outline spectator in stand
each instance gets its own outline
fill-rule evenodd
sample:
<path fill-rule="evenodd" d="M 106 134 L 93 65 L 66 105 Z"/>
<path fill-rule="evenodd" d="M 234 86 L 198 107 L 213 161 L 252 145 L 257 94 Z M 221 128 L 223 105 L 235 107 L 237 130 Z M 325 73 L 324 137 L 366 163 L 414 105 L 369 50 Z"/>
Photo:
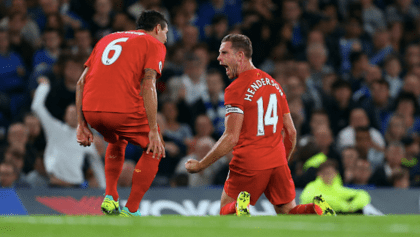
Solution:
<path fill-rule="evenodd" d="M 331 129 L 327 126 L 325 125 L 323 126 L 317 127 L 314 131 L 313 136 L 314 134 L 314 139 L 315 143 L 322 153 L 328 158 L 336 160 L 337 162 L 341 162 L 339 153 L 336 151 L 335 146 L 336 148 L 334 141 Z"/>
<path fill-rule="evenodd" d="M 401 54 L 404 48 L 403 36 L 404 32 L 404 26 L 402 22 L 396 21 L 388 24 L 388 29 L 390 33 L 390 38 L 394 53 Z"/>
<path fill-rule="evenodd" d="M 360 127 L 369 127 L 369 131 L 372 138 L 373 143 L 379 148 L 383 149 L 385 146 L 385 141 L 381 133 L 377 129 L 370 127 L 370 123 L 369 119 L 365 110 L 361 108 L 354 108 L 350 114 L 349 122 L 349 126 L 348 126 L 340 131 L 337 137 L 337 146 L 340 150 L 348 146 L 355 146 L 356 141 L 355 140 L 355 128 Z"/>
<path fill-rule="evenodd" d="M 48 95 L 46 102 L 46 106 L 51 114 L 56 118 L 60 120 L 64 121 L 64 115 L 67 107 L 71 104 L 75 104 L 75 99 L 76 85 L 79 78 L 83 71 L 83 64 L 84 62 L 82 57 L 73 56 L 69 56 L 64 58 L 62 78 L 58 78 L 58 82 L 52 85 L 52 89 Z"/>
<path fill-rule="evenodd" d="M 339 39 L 339 49 L 341 60 L 340 72 L 344 76 L 351 71 L 351 63 L 350 58 L 351 52 L 356 51 L 363 51 L 365 55 L 370 55 L 372 48 L 371 44 L 367 36 L 363 32 L 362 24 L 360 19 L 354 16 L 350 16 L 346 21 L 345 26 L 345 32 L 344 36 Z"/>
<path fill-rule="evenodd" d="M 369 183 L 372 173 L 371 165 L 370 165 L 369 161 L 361 159 L 358 159 L 356 163 L 356 167 L 355 167 L 352 181 L 350 184 L 352 185 L 363 186 L 361 187 L 370 185 Z"/>
<path fill-rule="evenodd" d="M 10 162 L 16 169 L 19 175 L 18 180 L 24 182 L 26 182 L 26 176 L 24 172 L 23 173 L 23 169 L 25 165 L 25 151 L 26 153 L 24 146 L 23 148 L 18 146 L 9 145 L 6 149 L 4 153 L 4 161 L 6 162 Z"/>
<path fill-rule="evenodd" d="M 195 46 L 199 43 L 199 32 L 196 26 L 188 24 L 186 24 L 182 29 L 182 39 L 174 46 L 181 47 L 186 51 L 184 52 L 191 52 Z"/>
<path fill-rule="evenodd" d="M 28 141 L 27 143 L 31 146 L 38 152 L 43 151 L 45 148 L 46 143 L 44 134 L 42 130 L 41 124 L 38 118 L 32 113 L 28 112 L 28 113 L 24 115 L 23 121 L 28 131 Z"/>
<path fill-rule="evenodd" d="M 43 40 L 43 46 L 45 47 L 35 52 L 33 59 L 33 62 L 31 80 L 36 80 L 36 78 L 41 75 L 51 72 L 53 64 L 57 62 L 60 56 L 61 52 L 60 46 L 62 42 L 62 39 L 58 30 L 54 29 L 45 29 L 42 36 Z"/>
<path fill-rule="evenodd" d="M 209 27 L 214 16 L 218 14 L 223 14 L 227 16 L 230 27 L 240 23 L 242 19 L 241 18 L 241 1 L 233 0 L 234 1 L 220 0 L 211 0 L 206 2 L 199 6 L 198 11 L 198 16 L 197 25 L 200 30 L 200 38 L 203 39 L 207 38 L 209 34 Z"/>
<path fill-rule="evenodd" d="M 389 144 L 392 142 L 400 142 L 407 132 L 403 116 L 398 114 L 394 114 L 390 117 L 385 135 L 386 142 Z"/>
<path fill-rule="evenodd" d="M 361 159 L 369 161 L 371 165 L 372 170 L 375 170 L 375 168 L 383 164 L 384 156 L 384 155 L 381 150 L 379 150 L 377 146 L 375 146 L 373 142 L 369 131 L 369 127 L 356 127 L 355 130 L 356 145 L 355 146 L 358 152 Z"/>
<path fill-rule="evenodd" d="M 348 146 L 343 149 L 341 153 L 341 162 L 342 166 L 337 167 L 339 172 L 340 172 L 344 184 L 348 184 L 352 182 L 353 182 L 355 174 L 357 167 L 357 162 L 359 159 L 359 155 L 356 148 L 352 146 Z"/>
<path fill-rule="evenodd" d="M 101 39 L 103 37 L 108 34 L 112 33 L 112 24 L 114 17 L 115 14 L 112 9 L 112 4 L 111 0 L 95 0 L 94 5 L 95 12 L 91 19 L 91 22 L 89 23 L 93 38 L 95 43 Z M 138 17 L 138 15 L 135 16 Z"/>
<path fill-rule="evenodd" d="M 387 147 L 385 153 L 385 162 L 383 165 L 379 166 L 375 169 L 373 174 L 369 182 L 379 187 L 391 187 L 393 184 L 391 178 L 394 173 L 402 169 L 402 160 L 405 155 L 404 145 L 400 142 L 391 142 Z"/>
<path fill-rule="evenodd" d="M 22 56 L 22 58 L 25 64 L 25 68 L 30 69 L 32 65 L 32 61 L 34 52 L 40 45 L 40 36 L 39 39 L 39 44 L 32 46 L 33 42 L 28 41 L 28 39 L 24 38 L 23 29 L 25 25 L 26 17 L 26 13 L 16 12 L 10 15 L 9 19 L 9 28 L 8 26 L 10 44 L 10 48 L 15 52 Z M 36 26 L 35 22 L 33 26 Z"/>
<path fill-rule="evenodd" d="M 419 15 L 420 13 L 418 8 L 412 4 L 412 0 L 399 0 L 394 2 L 396 3 L 387 7 L 386 12 L 387 21 L 389 22 L 400 21 L 405 23 L 409 23 L 414 21 Z"/>
<path fill-rule="evenodd" d="M 396 103 L 396 108 L 394 114 L 398 114 L 402 116 L 404 120 L 404 124 L 406 129 L 406 134 L 403 135 L 414 136 L 418 136 L 420 133 L 420 117 L 416 114 L 418 110 L 419 107 L 417 103 L 416 99 L 414 95 L 410 93 L 401 93 L 398 97 Z M 390 118 L 393 115 L 389 115 L 386 119 L 386 123 Z"/>
<path fill-rule="evenodd" d="M 171 19 L 172 25 L 169 26 L 168 36 L 168 40 L 167 44 L 171 46 L 175 44 L 181 40 L 182 38 L 182 29 L 188 24 L 188 20 L 186 14 L 186 12 L 181 7 L 177 7 L 173 10 L 172 14 L 172 18 Z"/>
<path fill-rule="evenodd" d="M 412 74 L 407 74 L 404 79 L 404 83 L 402 88 L 402 92 L 406 92 L 411 93 L 417 98 L 417 104 L 420 104 L 420 78 L 418 75 Z"/>
<path fill-rule="evenodd" d="M 309 64 L 311 72 L 310 80 L 312 80 L 312 82 L 316 88 L 320 90 L 322 87 L 322 76 L 326 74 L 334 72 L 332 67 L 331 67 L 327 65 L 326 64 L 328 57 L 328 51 L 326 47 L 322 44 L 315 43 L 307 46 L 307 57 Z"/>
<path fill-rule="evenodd" d="M 188 149 L 187 154 L 192 154 L 195 150 L 196 144 L 199 139 L 203 137 L 212 137 L 213 139 L 217 139 L 221 136 L 215 133 L 214 132 L 214 127 L 211 120 L 210 119 L 207 115 L 204 114 L 198 115 L 195 120 L 195 136 L 192 138 L 187 140 L 186 142 L 188 146 Z"/>
<path fill-rule="evenodd" d="M 179 77 L 174 77 L 170 79 L 168 83 L 168 87 L 175 91 L 171 92 L 177 94 L 178 100 L 184 100 L 187 106 L 191 106 L 195 103 L 200 99 L 202 94 L 206 93 L 207 89 L 206 80 L 206 69 L 207 65 L 200 61 L 200 60 L 195 54 L 189 53 L 184 57 L 186 57 L 184 74 Z M 174 88 L 178 88 L 178 90 L 174 90 Z"/>
<path fill-rule="evenodd" d="M 9 108 L 11 112 L 11 116 L 17 115 L 25 99 L 24 98 L 25 82 L 24 78 L 26 71 L 24 66 L 24 62 L 20 55 L 10 50 L 10 46 L 9 35 L 7 31 L 0 29 L 0 65 L 2 65 L 0 69 L 0 91 L 6 98 L 6 100 L 10 100 Z M 8 65 L 7 68 L 3 65 Z M 5 119 L 11 119 L 10 117 Z"/>
<path fill-rule="evenodd" d="M 45 167 L 44 163 L 43 152 L 39 152 L 36 157 L 34 166 L 34 170 L 28 173 L 26 177 L 26 181 L 34 188 L 47 188 L 49 185 L 49 180 Z"/>
<path fill-rule="evenodd" d="M 3 20 L 0 16 L 0 28 L 6 28 L 11 27 L 19 30 L 22 35 L 23 39 L 29 43 L 30 43 L 33 48 L 39 48 L 41 45 L 41 33 L 39 28 L 35 21 L 30 17 L 28 16 L 27 5 L 26 1 L 19 1 L 13 0 L 11 6 L 8 11 L 10 15 L 3 18 Z"/>
<path fill-rule="evenodd" d="M 405 68 L 407 71 L 411 71 L 413 68 L 419 64 L 420 64 L 420 45 L 416 44 L 411 44 L 407 46 L 405 50 L 404 60 Z"/>
<path fill-rule="evenodd" d="M 175 103 L 171 101 L 165 101 L 162 105 L 162 113 L 164 117 L 166 120 L 166 124 L 165 131 L 162 135 L 166 136 L 171 139 L 176 140 L 178 144 L 179 143 L 185 144 L 186 139 L 191 139 L 192 137 L 192 132 L 190 127 L 186 124 L 182 124 L 178 122 L 178 111 L 177 107 Z"/>
<path fill-rule="evenodd" d="M 392 184 L 392 187 L 400 189 L 406 189 L 410 188 L 411 184 L 410 183 L 410 177 L 409 172 L 406 168 L 402 168 L 394 171 L 390 179 Z"/>
<path fill-rule="evenodd" d="M 304 47 L 304 43 L 306 40 L 306 36 L 308 31 L 308 27 L 306 23 L 301 19 L 302 11 L 298 1 L 291 0 L 287 0 L 282 2 L 282 13 L 281 15 L 284 21 L 286 26 L 290 27 L 291 32 L 291 39 L 290 44 L 291 53 L 298 53 L 302 51 Z"/>
<path fill-rule="evenodd" d="M 330 127 L 330 123 L 328 115 L 325 110 L 314 110 L 310 116 L 310 119 L 306 125 L 309 128 L 306 128 L 307 132 L 302 134 L 306 136 L 302 136 L 298 142 L 299 146 L 305 146 L 313 135 L 315 130 L 319 127 L 325 126 Z"/>
<path fill-rule="evenodd" d="M 386 25 L 384 14 L 373 2 L 375 2 L 372 0 L 361 0 L 360 2 L 363 10 L 362 14 L 363 20 L 364 29 L 368 34 L 373 35 L 376 31 L 378 29 L 383 29 L 387 26 Z"/>
<path fill-rule="evenodd" d="M 300 200 L 300 204 L 312 203 L 314 196 L 319 195 L 321 192 L 323 198 L 327 201 L 334 210 L 339 213 L 363 213 L 363 208 L 370 203 L 370 195 L 364 190 L 353 189 L 344 187 L 337 170 L 337 165 L 335 161 L 328 160 L 322 164 L 318 169 L 316 180 L 308 184 L 301 193 Z"/>
<path fill-rule="evenodd" d="M 413 183 L 414 185 L 417 181 L 416 176 L 420 175 L 420 172 L 418 171 L 420 155 L 420 146 L 418 141 L 410 137 L 404 137 L 402 140 L 406 153 L 405 157 L 403 157 L 402 162 L 402 166 L 408 169 L 410 174 L 410 179 Z"/>
<path fill-rule="evenodd" d="M 390 87 L 390 94 L 391 98 L 395 99 L 398 95 L 400 93 L 402 86 L 403 88 L 403 83 L 401 77 L 400 78 L 401 70 L 402 70 L 401 63 L 396 55 L 390 55 L 385 61 L 384 65 L 385 73 L 384 79 L 389 83 Z"/>
<path fill-rule="evenodd" d="M 370 86 L 374 81 L 378 81 L 382 79 L 382 70 L 379 66 L 375 65 L 370 65 L 372 66 L 369 66 L 363 81 L 360 81 L 356 83 L 358 84 L 353 84 L 353 86 L 357 85 L 359 88 L 358 90 L 354 92 L 353 96 L 352 96 L 354 101 L 359 102 L 363 101 L 367 98 L 371 98 Z"/>
<path fill-rule="evenodd" d="M 370 86 L 371 98 L 367 98 L 367 99 L 361 102 L 361 106 L 364 110 L 368 112 L 368 116 L 371 123 L 373 127 L 381 131 L 382 134 L 384 134 L 386 129 L 386 120 L 387 116 L 391 113 L 392 109 L 392 99 L 389 93 L 389 86 L 388 82 L 382 79 L 383 80 L 373 81 Z"/>
<path fill-rule="evenodd" d="M 75 43 L 73 47 L 71 47 L 71 51 L 73 55 L 90 55 L 93 49 L 92 46 L 92 38 L 91 34 L 89 30 L 85 28 L 86 29 L 80 29 L 75 32 L 74 36 Z"/>
<path fill-rule="evenodd" d="M 162 185 L 167 185 L 174 173 L 174 170 L 180 159 L 187 154 L 187 147 L 184 142 L 170 136 L 166 136 L 166 131 L 168 126 L 165 118 L 162 113 L 158 112 L 157 115 L 157 123 L 160 129 L 165 145 L 166 158 L 161 160 L 159 165 L 159 169 L 157 175 L 158 178 L 155 180 L 153 185 L 156 186 L 156 184 Z"/>
<path fill-rule="evenodd" d="M 332 94 L 333 96 L 331 100 L 325 102 L 324 106 L 327 110 L 331 122 L 331 126 L 334 136 L 335 136 L 343 129 L 349 125 L 349 119 L 351 110 L 357 106 L 351 98 L 352 94 L 351 84 L 343 80 L 339 80 L 334 82 L 332 86 Z"/>
<path fill-rule="evenodd" d="M 84 181 L 83 168 L 85 157 L 88 157 L 90 166 L 93 170 L 97 181 L 101 188 L 105 188 L 105 181 L 104 166 L 98 153 L 94 145 L 86 148 L 79 145 L 76 140 L 76 128 L 77 124 L 76 109 L 75 105 L 69 105 L 66 109 L 64 117 L 65 124 L 52 116 L 45 106 L 45 101 L 50 89 L 49 82 L 44 78 L 40 79 L 38 88 L 36 89 L 31 108 L 40 120 L 46 136 L 47 142 L 44 158 L 44 162 L 45 168 L 49 177 L 49 185 L 52 187 L 80 187 Z"/>
<path fill-rule="evenodd" d="M 351 64 L 351 69 L 348 75 L 344 75 L 343 78 L 347 81 L 351 83 L 353 92 L 354 91 L 358 91 L 356 90 L 360 89 L 362 83 L 365 79 L 365 77 L 370 67 L 368 56 L 363 52 L 355 51 L 357 52 L 351 52 L 350 57 L 349 55 L 349 60 Z"/>
<path fill-rule="evenodd" d="M 16 123 L 11 124 L 8 129 L 7 138 L 8 147 L 13 147 L 17 149 L 22 153 L 23 153 L 24 158 L 24 162 L 23 173 L 27 173 L 33 169 L 33 167 L 35 159 L 36 152 L 34 148 L 31 144 L 28 143 L 29 137 L 29 133 L 28 129 L 24 124 L 20 122 L 16 122 Z"/>
<path fill-rule="evenodd" d="M 370 59 L 370 63 L 374 65 L 381 65 L 388 55 L 389 55 L 393 52 L 393 48 L 391 44 L 390 36 L 389 32 L 385 29 L 378 29 L 375 33 L 373 37 L 373 42 L 374 48 L 375 50 L 373 55 Z"/>
<path fill-rule="evenodd" d="M 192 107 L 193 114 L 197 116 L 197 115 L 206 114 L 210 118 L 217 136 L 221 136 L 225 130 L 224 123 L 225 113 L 226 113 L 224 105 L 224 85 L 222 75 L 218 70 L 213 69 L 208 71 L 206 76 L 207 86 L 207 92 L 201 95 L 201 97 Z M 196 117 L 194 115 L 193 119 L 194 122 Z"/>
<path fill-rule="evenodd" d="M 2 188 L 13 188 L 17 189 L 24 188 L 30 188 L 30 185 L 25 181 L 19 179 L 19 172 L 17 169 L 12 163 L 8 162 L 3 162 L 1 163 L 0 164 L 0 184 Z"/>
<path fill-rule="evenodd" d="M 209 28 L 209 34 L 207 38 L 206 42 L 209 47 L 209 50 L 212 58 L 217 58 L 220 43 L 223 38 L 227 33 L 229 28 L 227 16 L 223 15 L 215 15 L 212 20 L 211 24 Z"/>
<path fill-rule="evenodd" d="M 213 146 L 214 146 L 215 142 L 212 138 L 208 137 L 203 137 L 198 139 L 196 144 L 195 151 L 191 154 L 181 159 L 176 168 L 175 174 L 188 173 L 188 180 L 189 187 L 193 187 L 211 185 L 215 177 L 218 172 L 227 162 L 226 158 L 222 158 L 217 161 L 211 166 L 203 171 L 196 174 L 191 174 L 186 171 L 185 164 L 188 160 L 193 159 L 199 161 L 208 153 Z"/>

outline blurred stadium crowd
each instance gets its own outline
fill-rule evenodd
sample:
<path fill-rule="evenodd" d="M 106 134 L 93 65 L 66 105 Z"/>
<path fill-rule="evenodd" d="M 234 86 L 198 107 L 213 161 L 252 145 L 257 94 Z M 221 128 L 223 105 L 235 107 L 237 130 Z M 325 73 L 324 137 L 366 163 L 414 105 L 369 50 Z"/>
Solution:
<path fill-rule="evenodd" d="M 253 41 L 253 62 L 259 68 L 271 74 L 282 86 L 287 95 L 290 110 L 299 134 L 297 147 L 290 166 L 297 187 L 302 188 L 317 177 L 317 167 L 328 159 L 335 160 L 344 185 L 364 187 L 389 187 L 406 188 L 420 185 L 419 141 L 420 125 L 420 0 L 414 0 L 184 0 L 180 1 L 162 0 L 1 0 L 0 5 L 0 182 L 2 187 L 28 188 L 47 187 L 65 187 L 88 188 L 103 187 L 103 167 L 98 167 L 98 160 L 87 158 L 99 154 L 103 166 L 106 144 L 98 133 L 95 137 L 93 149 L 74 152 L 57 152 L 67 148 L 66 144 L 77 144 L 71 133 L 75 126 L 75 91 L 76 83 L 83 70 L 83 65 L 98 40 L 109 33 L 135 29 L 135 19 L 145 8 L 161 11 L 170 22 L 168 36 L 166 60 L 162 77 L 158 80 L 159 102 L 158 121 L 165 141 L 167 158 L 162 160 L 153 186 L 193 186 L 223 184 L 228 170 L 229 155 L 200 174 L 188 175 L 183 165 L 190 158 L 201 159 L 223 133 L 225 115 L 223 91 L 230 82 L 216 60 L 221 39 L 228 33 L 244 33 Z M 142 152 L 140 148 L 128 145 L 126 152 L 126 160 L 119 183 L 120 187 L 129 187 L 134 167 Z M 39 80 L 48 80 L 51 90 L 37 90 Z M 43 159 L 46 143 L 53 152 L 48 161 Z M 55 128 L 58 138 L 50 135 L 53 121 L 61 121 Z M 46 97 L 34 104 L 34 96 Z M 52 120 L 42 121 L 45 116 L 51 116 Z"/>

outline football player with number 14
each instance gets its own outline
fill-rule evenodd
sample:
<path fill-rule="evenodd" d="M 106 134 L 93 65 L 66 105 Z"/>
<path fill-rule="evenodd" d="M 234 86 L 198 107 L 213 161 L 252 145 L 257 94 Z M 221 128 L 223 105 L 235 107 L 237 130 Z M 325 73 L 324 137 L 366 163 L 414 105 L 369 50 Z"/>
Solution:
<path fill-rule="evenodd" d="M 220 46 L 218 60 L 226 69 L 226 73 L 230 80 L 236 79 L 225 89 L 225 104 L 226 108 L 225 131 L 217 143 L 201 161 L 189 160 L 185 165 L 187 170 L 191 173 L 196 173 L 202 171 L 233 149 L 233 157 L 229 165 L 229 172 L 221 198 L 221 215 L 234 214 L 241 216 L 250 216 L 249 205 L 254 205 L 263 193 L 273 205 L 277 214 L 309 214 L 330 215 L 335 214 L 322 197 L 318 196 L 314 199 L 314 203 L 302 205 L 296 205 L 295 198 L 295 187 L 291 175 L 288 163 L 296 144 L 296 131 L 289 110 L 285 95 L 280 85 L 268 74 L 256 68 L 251 61 L 252 51 L 252 44 L 247 36 L 239 34 L 231 34 L 224 37 Z M 285 136 L 283 141 L 282 130 Z"/>

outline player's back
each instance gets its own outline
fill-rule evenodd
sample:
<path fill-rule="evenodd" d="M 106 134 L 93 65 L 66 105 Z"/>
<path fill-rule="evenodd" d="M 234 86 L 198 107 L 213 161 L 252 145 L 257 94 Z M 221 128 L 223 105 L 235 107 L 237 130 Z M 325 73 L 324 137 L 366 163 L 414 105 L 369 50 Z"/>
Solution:
<path fill-rule="evenodd" d="M 155 69 L 160 77 L 166 52 L 165 46 L 159 41 L 150 35 L 140 31 L 127 31 L 123 32 L 117 32 L 106 36 L 97 43 L 93 51 L 85 65 L 89 68 L 85 81 L 83 96 L 83 111 L 119 112 L 122 113 L 144 112 L 143 98 L 140 95 L 140 86 L 144 73 L 145 68 Z"/>
<path fill-rule="evenodd" d="M 271 168 L 287 164 L 284 145 L 282 141 L 283 115 L 289 111 L 286 99 L 281 87 L 270 75 L 258 69 L 243 72 L 226 90 L 226 96 L 225 103 L 229 105 L 232 96 L 236 98 L 237 104 L 242 103 L 241 106 L 244 114 L 244 118 L 241 132 L 238 143 L 234 148 L 234 158 L 230 164 L 246 169 L 259 170 Z M 229 107 L 226 112 L 229 113 Z"/>

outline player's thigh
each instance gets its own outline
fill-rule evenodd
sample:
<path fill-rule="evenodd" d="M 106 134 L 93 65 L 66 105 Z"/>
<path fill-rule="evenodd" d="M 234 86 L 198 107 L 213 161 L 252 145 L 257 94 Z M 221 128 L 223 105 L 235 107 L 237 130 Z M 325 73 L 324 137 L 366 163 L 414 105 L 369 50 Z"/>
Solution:
<path fill-rule="evenodd" d="M 135 145 L 141 146 L 144 150 L 149 142 L 148 136 L 150 129 L 147 118 L 146 114 L 136 113 L 130 113 L 125 115 L 121 120 L 120 126 L 116 129 L 120 137 Z"/>
<path fill-rule="evenodd" d="M 290 203 L 294 200 L 296 195 L 294 182 L 292 178 L 290 170 L 287 164 L 273 169 L 270 179 L 268 183 L 267 188 L 264 192 L 266 197 L 274 206 L 283 205 Z"/>
<path fill-rule="evenodd" d="M 84 114 L 86 121 L 91 127 L 97 131 L 103 136 L 105 141 L 109 143 L 116 143 L 119 139 L 116 128 L 118 125 L 118 120 L 121 118 L 117 117 L 116 117 L 114 113 L 101 112 L 91 111 L 85 111 Z"/>
<path fill-rule="evenodd" d="M 269 170 L 260 170 L 256 171 L 244 170 L 234 170 L 230 169 L 227 179 L 224 186 L 224 190 L 229 197 L 235 200 L 241 191 L 246 191 L 251 194 L 251 199 L 250 204 L 255 206 L 255 204 L 266 188 L 270 178 L 271 169 Z"/>

